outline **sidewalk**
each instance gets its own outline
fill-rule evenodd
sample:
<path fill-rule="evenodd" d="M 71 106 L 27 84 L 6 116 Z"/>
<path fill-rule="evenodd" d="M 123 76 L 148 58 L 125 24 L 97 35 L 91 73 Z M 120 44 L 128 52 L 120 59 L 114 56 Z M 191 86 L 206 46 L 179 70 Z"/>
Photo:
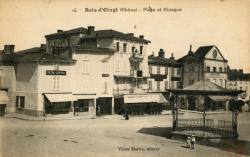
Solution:
<path fill-rule="evenodd" d="M 30 116 L 22 114 L 16 113 L 9 113 L 5 115 L 4 118 L 14 118 L 23 120 L 34 121 L 45 121 L 62 120 L 73 120 L 90 119 L 111 119 L 115 118 L 115 119 L 119 118 L 119 119 L 123 116 L 121 115 L 116 115 L 118 114 L 110 115 L 106 115 L 98 117 L 99 116 L 87 115 L 83 115 L 75 116 L 71 114 L 67 114 L 53 115 L 49 115 L 45 117 L 38 117 Z M 172 115 L 171 111 L 163 111 L 162 114 L 144 115 L 138 116 L 140 115 L 130 116 L 133 117 L 137 117 L 154 116 L 159 116 L 168 115 Z"/>

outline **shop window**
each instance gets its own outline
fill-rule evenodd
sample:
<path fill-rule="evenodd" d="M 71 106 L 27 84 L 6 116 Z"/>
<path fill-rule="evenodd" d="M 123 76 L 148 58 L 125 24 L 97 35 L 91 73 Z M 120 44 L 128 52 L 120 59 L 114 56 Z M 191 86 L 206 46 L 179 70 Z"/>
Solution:
<path fill-rule="evenodd" d="M 123 46 L 123 52 L 126 52 L 127 50 L 127 43 L 124 43 Z"/>
<path fill-rule="evenodd" d="M 149 81 L 149 90 L 152 90 L 152 81 Z"/>

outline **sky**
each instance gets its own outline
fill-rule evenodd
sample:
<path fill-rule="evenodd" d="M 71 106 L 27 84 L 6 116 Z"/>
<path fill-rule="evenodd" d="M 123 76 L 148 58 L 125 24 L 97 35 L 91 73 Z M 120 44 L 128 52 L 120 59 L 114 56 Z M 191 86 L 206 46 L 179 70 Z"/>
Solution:
<path fill-rule="evenodd" d="M 191 44 L 194 52 L 199 46 L 216 45 L 227 60 L 230 68 L 244 69 L 244 72 L 250 72 L 250 0 L 205 0 L 201 1 L 197 0 L 156 0 L 152 1 L 146 0 L 135 0 L 131 1 L 117 0 L 73 0 L 69 1 L 65 0 L 14 0 L 8 1 L 4 0 L 0 0 L 0 50 L 6 44 L 14 44 L 17 51 L 37 46 L 45 42 L 44 36 L 51 33 L 55 33 L 58 29 L 67 30 L 79 27 L 95 26 L 95 30 L 111 29 L 127 33 L 134 33 L 136 37 L 142 34 L 151 42 L 148 47 L 147 51 L 149 55 L 153 52 L 157 53 L 161 47 L 164 49 L 168 58 L 172 52 L 177 59 L 186 55 Z M 126 8 L 137 9 L 137 12 L 85 12 L 85 8 L 93 9 L 106 8 L 115 9 Z M 164 8 L 171 8 L 181 10 L 176 12 L 172 11 L 163 11 Z M 150 13 L 148 8 L 156 9 Z M 160 7 L 162 11 L 157 11 Z"/>

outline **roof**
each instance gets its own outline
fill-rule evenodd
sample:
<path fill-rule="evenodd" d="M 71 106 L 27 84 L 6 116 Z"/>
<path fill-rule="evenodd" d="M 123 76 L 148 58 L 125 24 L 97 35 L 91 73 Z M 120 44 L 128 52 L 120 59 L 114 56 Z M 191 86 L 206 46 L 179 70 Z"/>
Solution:
<path fill-rule="evenodd" d="M 238 81 L 236 80 L 241 81 L 250 81 L 250 73 L 243 73 L 243 71 L 239 71 L 235 69 L 230 69 L 228 72 L 228 80 L 231 81 Z"/>
<path fill-rule="evenodd" d="M 213 83 L 208 80 L 202 80 L 200 81 L 195 83 L 183 89 L 169 89 L 170 92 L 177 94 L 195 95 L 237 95 L 244 92 L 245 91 L 239 90 L 231 90 L 224 88 L 221 87 Z"/>
<path fill-rule="evenodd" d="M 219 50 L 215 45 L 211 45 L 207 46 L 202 46 L 197 49 L 194 53 L 189 51 L 189 53 L 188 54 L 184 56 L 179 59 L 178 58 L 178 62 L 182 62 L 186 60 L 186 59 L 190 59 L 191 58 L 197 60 L 204 59 L 208 52 L 209 52 L 214 46 L 221 55 L 224 61 L 227 61 L 223 56 Z"/>
<path fill-rule="evenodd" d="M 15 63 L 26 62 L 52 62 L 59 61 L 65 63 L 72 63 L 76 61 L 72 59 L 54 55 L 46 53 L 46 51 L 43 46 L 41 47 L 34 47 L 29 49 L 23 50 L 10 54 L 0 54 L 0 64 L 9 65 L 14 65 Z"/>
<path fill-rule="evenodd" d="M 83 40 L 86 39 L 93 39 L 110 38 L 116 38 L 133 41 L 146 43 L 150 43 L 150 41 L 145 39 L 133 36 L 134 35 L 124 33 L 110 29 L 105 30 L 101 30 L 93 31 L 92 33 L 88 34 L 88 29 L 82 27 L 78 27 L 80 28 L 77 28 L 65 31 L 59 31 L 59 32 L 47 35 L 44 36 L 47 38 L 51 38 L 63 36 L 68 35 L 76 34 L 80 34 L 81 33 L 86 35 L 83 38 L 82 36 Z"/>
<path fill-rule="evenodd" d="M 100 30 L 92 32 L 91 34 L 84 37 L 85 39 L 89 39 L 94 38 L 94 39 L 109 38 L 117 38 L 127 40 L 139 42 L 150 43 L 150 41 L 142 38 L 136 37 L 130 34 L 126 34 L 115 30 L 109 29 L 107 30 Z"/>
<path fill-rule="evenodd" d="M 179 63 L 176 61 L 178 60 L 165 58 L 158 56 L 154 56 L 150 55 L 149 57 L 148 55 L 148 64 L 160 65 L 164 65 L 177 67 L 181 67 L 183 65 Z"/>
<path fill-rule="evenodd" d="M 81 51 L 96 52 L 114 52 L 114 50 L 109 48 L 99 47 L 90 47 L 82 46 L 76 45 L 78 46 L 74 46 L 74 47 L 76 51 L 77 54 L 80 50 Z"/>
<path fill-rule="evenodd" d="M 51 37 L 60 36 L 67 35 L 78 34 L 82 33 L 86 34 L 88 30 L 87 29 L 82 27 L 79 27 L 77 28 L 65 31 L 63 31 L 51 34 L 45 35 L 46 38 L 49 37 L 47 38 Z"/>

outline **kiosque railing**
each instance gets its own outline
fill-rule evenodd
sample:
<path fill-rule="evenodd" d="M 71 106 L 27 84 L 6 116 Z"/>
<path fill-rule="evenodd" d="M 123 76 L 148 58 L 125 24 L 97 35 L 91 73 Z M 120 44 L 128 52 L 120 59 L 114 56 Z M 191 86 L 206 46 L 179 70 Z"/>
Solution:
<path fill-rule="evenodd" d="M 197 133 L 203 134 L 204 136 L 204 133 L 211 134 L 211 133 L 220 135 L 224 135 L 232 136 L 236 134 L 234 130 L 233 131 L 232 121 L 220 120 L 219 119 L 216 126 L 213 119 L 205 119 L 205 126 L 204 124 L 204 120 L 203 118 L 199 118 L 197 119 L 178 119 L 178 122 L 176 130 L 179 131 L 191 131 Z M 205 132 L 200 132 L 203 131 Z"/>

